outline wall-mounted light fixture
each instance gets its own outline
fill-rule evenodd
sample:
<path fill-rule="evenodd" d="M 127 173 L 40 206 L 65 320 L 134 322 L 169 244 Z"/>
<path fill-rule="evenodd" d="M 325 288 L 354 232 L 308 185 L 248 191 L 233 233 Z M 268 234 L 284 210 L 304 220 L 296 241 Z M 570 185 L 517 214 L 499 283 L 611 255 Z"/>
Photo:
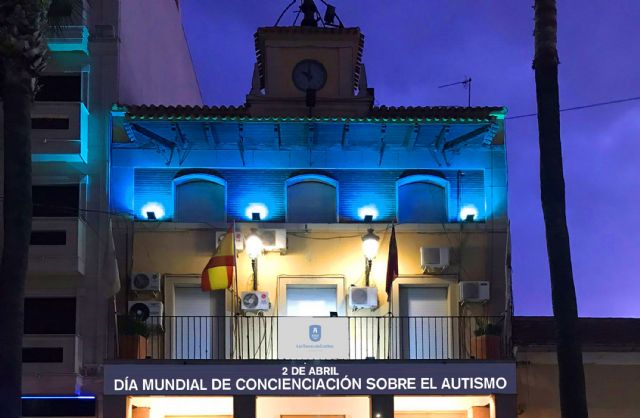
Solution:
<path fill-rule="evenodd" d="M 466 205 L 462 207 L 460 211 L 460 215 L 459 215 L 461 220 L 467 222 L 472 222 L 477 219 L 478 215 L 478 210 L 475 206 L 471 205 Z"/>
<path fill-rule="evenodd" d="M 368 288 L 369 284 L 369 278 L 372 265 L 372 261 L 377 255 L 379 247 L 379 242 L 380 238 L 375 234 L 373 229 L 369 228 L 366 234 L 362 236 L 362 246 L 363 252 L 365 259 L 365 284 Z"/>
<path fill-rule="evenodd" d="M 265 204 L 259 203 L 252 203 L 247 206 L 245 211 L 245 215 L 248 220 L 255 221 L 261 221 L 266 219 L 268 215 L 268 210 Z"/>
<path fill-rule="evenodd" d="M 263 244 L 262 240 L 257 233 L 257 229 L 252 229 L 251 233 L 245 240 L 245 249 L 248 256 L 251 260 L 253 273 L 253 290 L 257 290 L 258 270 L 258 264 L 257 260 L 263 250 Z"/>
<path fill-rule="evenodd" d="M 359 218 L 366 222 L 371 222 L 379 217 L 379 212 L 375 204 L 369 204 L 358 208 L 357 213 Z"/>
<path fill-rule="evenodd" d="M 143 217 L 148 220 L 158 220 L 162 219 L 165 215 L 165 210 L 163 205 L 157 202 L 148 202 L 141 208 L 141 212 Z"/>

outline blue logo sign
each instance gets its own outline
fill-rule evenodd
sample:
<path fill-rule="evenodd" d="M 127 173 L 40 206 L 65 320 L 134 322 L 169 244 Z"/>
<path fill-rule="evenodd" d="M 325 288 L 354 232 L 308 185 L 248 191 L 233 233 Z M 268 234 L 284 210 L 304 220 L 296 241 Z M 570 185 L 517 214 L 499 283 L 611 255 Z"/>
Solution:
<path fill-rule="evenodd" d="M 321 326 L 319 325 L 310 325 L 309 328 L 309 338 L 312 342 L 316 342 L 320 341 L 322 332 L 321 331 Z"/>

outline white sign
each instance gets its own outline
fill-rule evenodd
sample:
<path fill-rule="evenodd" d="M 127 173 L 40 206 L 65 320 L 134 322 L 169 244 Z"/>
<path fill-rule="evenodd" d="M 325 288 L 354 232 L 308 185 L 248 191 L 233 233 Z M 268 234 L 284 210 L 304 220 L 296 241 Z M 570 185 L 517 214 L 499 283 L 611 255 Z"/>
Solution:
<path fill-rule="evenodd" d="M 278 359 L 349 359 L 349 327 L 348 318 L 332 317 L 278 317 Z"/>

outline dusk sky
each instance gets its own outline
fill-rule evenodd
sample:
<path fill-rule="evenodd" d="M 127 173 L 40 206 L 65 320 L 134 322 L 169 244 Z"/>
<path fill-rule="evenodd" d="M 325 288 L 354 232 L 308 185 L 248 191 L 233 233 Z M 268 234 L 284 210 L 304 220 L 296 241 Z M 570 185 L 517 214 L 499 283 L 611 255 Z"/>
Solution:
<path fill-rule="evenodd" d="M 375 87 L 376 105 L 414 106 L 466 105 L 467 93 L 460 85 L 439 90 L 438 86 L 472 77 L 472 106 L 506 106 L 509 111 L 507 118 L 536 112 L 534 75 L 531 65 L 533 54 L 533 0 L 393 0 L 332 0 L 345 26 L 359 26 L 365 34 L 364 60 L 369 86 Z M 567 213 L 580 316 L 609 316 L 640 317 L 640 209 L 640 169 L 640 99 L 623 103 L 563 113 L 561 122 L 567 199 Z M 559 0 L 560 104 L 565 108 L 640 96 L 640 25 L 640 0 Z M 258 26 L 272 26 L 289 0 L 253 0 L 233 1 L 181 0 L 184 26 L 205 104 L 242 105 L 249 90 L 255 57 L 253 35 Z M 535 117 L 507 119 L 509 179 L 509 213 L 511 221 L 515 307 L 517 315 L 548 315 L 552 313 L 549 275 L 539 191 L 537 122 Z M 283 18 L 281 26 L 293 23 L 293 7 Z"/>

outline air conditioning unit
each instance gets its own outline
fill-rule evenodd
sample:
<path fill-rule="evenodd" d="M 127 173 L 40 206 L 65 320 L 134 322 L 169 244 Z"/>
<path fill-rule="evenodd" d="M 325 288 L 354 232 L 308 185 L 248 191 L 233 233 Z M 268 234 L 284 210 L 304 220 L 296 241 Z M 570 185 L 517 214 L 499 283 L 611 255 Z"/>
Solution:
<path fill-rule="evenodd" d="M 421 266 L 423 270 L 428 270 L 434 268 L 444 269 L 449 266 L 449 247 L 420 247 L 420 254 Z"/>
<path fill-rule="evenodd" d="M 373 287 L 349 287 L 349 301 L 351 308 L 376 308 L 378 305 L 378 296 L 377 289 Z"/>
<path fill-rule="evenodd" d="M 139 300 L 135 301 L 129 301 L 128 310 L 129 315 L 138 319 L 146 323 L 160 324 L 163 314 L 163 303 L 158 301 L 144 300 L 146 301 Z"/>
<path fill-rule="evenodd" d="M 459 283 L 459 302 L 487 302 L 490 298 L 490 283 L 486 281 L 467 281 Z"/>
<path fill-rule="evenodd" d="M 160 292 L 161 288 L 161 276 L 159 273 L 143 272 L 134 272 L 131 277 L 130 284 L 132 291 L 147 292 Z"/>
<path fill-rule="evenodd" d="M 235 246 L 237 251 L 242 251 L 244 248 L 244 242 L 242 233 L 236 230 L 235 235 Z M 226 231 L 216 231 L 215 235 L 216 243 L 216 249 L 221 239 L 224 234 L 226 234 Z"/>
<path fill-rule="evenodd" d="M 264 249 L 266 251 L 281 251 L 286 250 L 287 246 L 287 238 L 286 229 L 258 229 L 258 234 L 262 240 Z"/>
<path fill-rule="evenodd" d="M 246 291 L 241 293 L 241 310 L 249 312 L 268 311 L 270 308 L 269 293 L 264 291 Z"/>

